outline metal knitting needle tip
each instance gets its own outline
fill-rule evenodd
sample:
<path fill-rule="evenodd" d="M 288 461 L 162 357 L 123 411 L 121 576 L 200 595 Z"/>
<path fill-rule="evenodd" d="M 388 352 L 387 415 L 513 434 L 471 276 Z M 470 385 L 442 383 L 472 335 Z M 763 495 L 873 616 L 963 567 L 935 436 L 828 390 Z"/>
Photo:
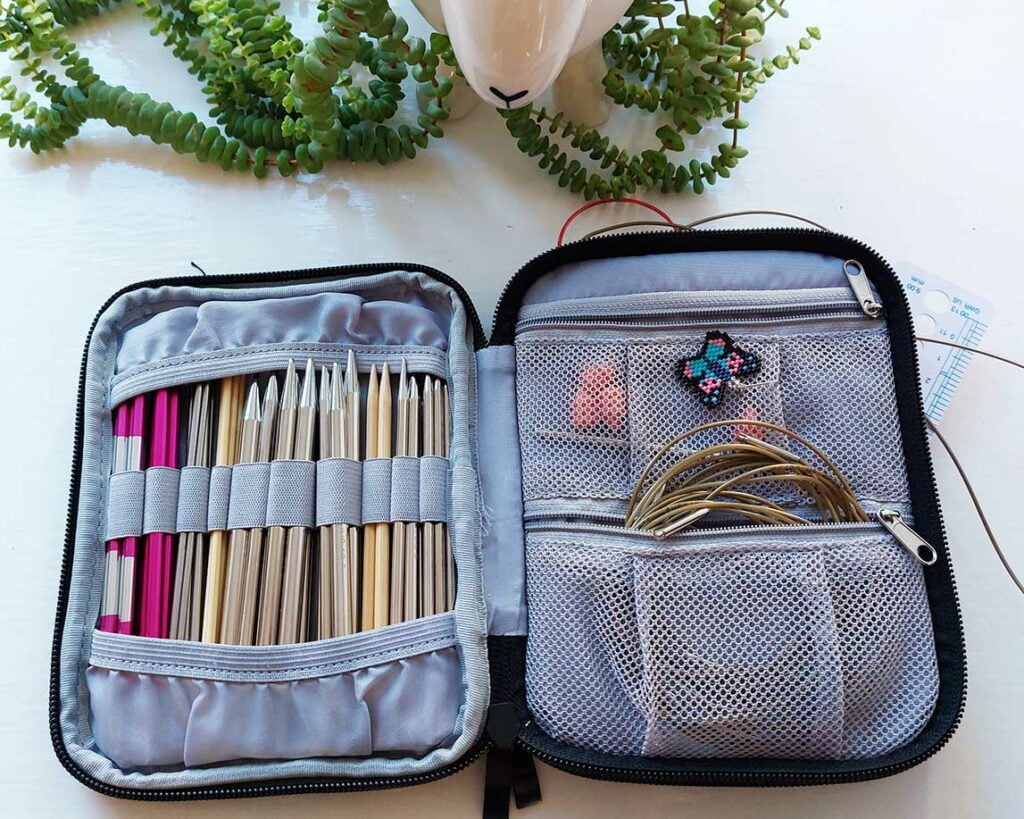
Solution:
<path fill-rule="evenodd" d="M 801 459 L 791 452 L 748 434 L 740 434 L 738 437 L 741 442 L 764 449 L 780 457 L 792 462 L 800 463 Z"/>
<path fill-rule="evenodd" d="M 294 406 L 297 402 L 297 375 L 294 359 L 289 359 L 283 386 L 281 403 L 283 407 L 289 407 Z"/>
<path fill-rule="evenodd" d="M 271 456 L 278 401 L 278 392 L 277 379 L 276 375 L 270 375 L 264 392 L 261 423 L 258 448 L 259 452 L 258 459 L 261 463 L 271 461 Z"/>
<path fill-rule="evenodd" d="M 250 386 L 243 414 L 243 421 L 261 420 L 261 413 L 260 398 L 258 384 L 254 381 Z"/>
<path fill-rule="evenodd" d="M 655 530 L 654 535 L 657 539 L 663 539 L 669 537 L 674 534 L 691 525 L 708 514 L 710 509 L 706 507 L 696 510 L 664 528 Z"/>
<path fill-rule="evenodd" d="M 314 407 L 316 402 L 315 368 L 312 359 L 307 359 L 300 392 L 299 406 L 307 408 Z"/>

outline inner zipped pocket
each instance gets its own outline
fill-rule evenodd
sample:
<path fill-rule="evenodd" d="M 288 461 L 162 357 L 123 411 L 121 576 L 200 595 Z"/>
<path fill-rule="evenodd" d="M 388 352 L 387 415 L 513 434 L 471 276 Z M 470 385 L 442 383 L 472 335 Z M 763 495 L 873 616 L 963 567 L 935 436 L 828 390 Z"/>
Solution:
<path fill-rule="evenodd" d="M 937 692 L 937 674 L 930 618 L 921 564 L 878 523 L 782 527 L 730 527 L 693 531 L 666 541 L 618 527 L 533 521 L 527 529 L 527 586 L 531 618 L 527 652 L 527 699 L 538 726 L 554 739 L 592 750 L 621 755 L 694 758 L 749 757 L 852 759 L 882 755 L 915 734 L 931 714 Z"/>
<path fill-rule="evenodd" d="M 672 293 L 563 301 L 524 307 L 516 338 L 519 427 L 524 466 L 524 498 L 527 513 L 551 507 L 566 499 L 600 503 L 610 512 L 620 514 L 638 476 L 666 440 L 708 421 L 746 418 L 785 426 L 822 447 L 837 462 L 868 509 L 882 503 L 903 507 L 908 498 L 892 371 L 888 338 L 883 321 L 865 312 L 850 288 L 827 288 L 815 290 Z M 699 354 L 708 332 L 726 331 L 735 344 L 758 359 L 757 371 L 729 382 L 718 405 L 709 407 L 677 376 L 681 361 Z M 688 443 L 694 449 L 729 441 L 736 428 L 708 429 Z M 798 509 L 809 499 L 782 485 L 770 500 Z M 787 447 L 784 437 L 767 432 L 768 443 Z"/>

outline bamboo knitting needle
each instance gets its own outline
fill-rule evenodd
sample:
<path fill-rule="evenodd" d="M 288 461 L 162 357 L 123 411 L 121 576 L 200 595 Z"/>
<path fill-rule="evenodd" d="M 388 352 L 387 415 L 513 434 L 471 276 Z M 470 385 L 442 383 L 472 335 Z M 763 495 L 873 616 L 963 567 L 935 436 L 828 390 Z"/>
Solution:
<path fill-rule="evenodd" d="M 261 646 L 274 645 L 278 638 L 285 543 L 287 530 L 280 526 L 273 526 L 268 529 L 261 588 L 256 644 Z M 294 452 L 298 398 L 297 378 L 294 361 L 290 359 L 283 384 L 278 412 L 274 459 L 279 460 L 291 459 Z"/>
<path fill-rule="evenodd" d="M 445 523 L 441 523 L 444 534 L 446 577 L 445 587 L 446 591 L 446 603 L 445 610 L 454 610 L 456 591 L 456 577 L 454 559 L 451 544 L 450 527 Z M 444 445 L 443 452 L 444 457 L 450 458 L 451 439 L 451 411 L 448 385 L 446 381 L 443 388 Z"/>
<path fill-rule="evenodd" d="M 388 624 L 390 609 L 389 599 L 390 563 L 390 527 L 387 522 L 375 524 L 374 542 L 375 546 L 374 571 L 374 611 L 373 628 L 379 628 Z M 377 445 L 377 457 L 390 459 L 392 450 L 392 401 L 390 371 L 386 361 L 381 370 L 378 402 Z"/>
<path fill-rule="evenodd" d="M 242 635 L 242 601 L 248 549 L 248 529 L 232 529 L 230 532 L 226 565 L 225 586 L 221 615 L 220 642 L 235 645 L 243 644 Z M 243 411 L 240 446 L 237 462 L 241 464 L 255 463 L 258 457 L 259 431 L 261 419 L 260 395 L 257 383 L 253 382 L 250 387 Z"/>
<path fill-rule="evenodd" d="M 353 633 L 352 573 L 355 567 L 351 560 L 351 528 L 344 524 L 333 524 L 330 528 L 332 571 L 333 575 L 331 583 L 332 591 L 331 610 L 332 636 L 345 636 Z M 339 364 L 335 362 L 333 367 L 329 408 L 329 448 L 331 457 L 351 457 L 348 436 L 351 429 L 347 416 L 347 401 Z"/>
<path fill-rule="evenodd" d="M 347 357 L 345 388 L 345 420 L 347 431 L 345 438 L 345 452 L 347 457 L 358 461 L 360 457 L 360 390 L 357 364 L 354 352 L 350 350 Z M 360 545 L 359 540 L 360 528 L 352 525 L 348 530 L 348 570 L 350 585 L 349 602 L 351 609 L 350 615 L 351 633 L 359 630 L 360 600 Z"/>
<path fill-rule="evenodd" d="M 119 580 L 118 633 L 131 634 L 135 632 L 136 626 L 135 597 L 135 567 L 140 537 L 126 537 L 121 544 Z M 143 465 L 144 435 L 146 408 L 146 400 L 144 395 L 139 395 L 133 398 L 129 423 L 129 439 L 127 457 L 129 470 L 141 470 Z"/>
<path fill-rule="evenodd" d="M 278 644 L 290 644 L 304 641 L 303 619 L 308 597 L 304 593 L 308 579 L 308 530 L 302 526 L 288 527 L 285 549 L 284 570 L 281 587 L 281 610 L 278 635 Z M 315 370 L 312 360 L 308 360 L 303 378 L 296 420 L 294 459 L 311 461 L 315 434 L 317 401 L 316 395 Z"/>
<path fill-rule="evenodd" d="M 260 528 L 249 529 L 247 548 L 241 618 L 240 641 L 242 645 L 254 645 L 255 634 L 259 600 L 259 586 L 262 569 L 264 530 Z M 271 374 L 264 392 L 257 448 L 257 462 L 266 463 L 271 459 L 276 420 L 278 398 L 277 377 Z"/>
<path fill-rule="evenodd" d="M 223 599 L 227 534 L 224 530 L 215 530 L 209 535 L 207 572 L 205 586 L 202 635 L 203 642 L 217 643 L 220 639 L 221 613 Z M 239 409 L 242 397 L 243 381 L 241 375 L 221 379 L 218 414 L 215 463 L 219 466 L 232 466 L 237 458 Z"/>
<path fill-rule="evenodd" d="M 434 562 L 434 523 L 427 521 L 421 524 L 420 554 L 421 558 L 420 597 L 420 616 L 425 617 L 436 613 L 434 606 L 435 597 L 434 584 L 435 571 Z M 430 376 L 425 376 L 423 395 L 423 423 L 422 440 L 424 456 L 435 455 L 434 446 L 434 383 Z"/>
<path fill-rule="evenodd" d="M 419 568 L 420 564 L 419 549 L 419 522 L 407 522 L 405 528 L 406 570 L 404 620 L 409 621 L 419 617 Z M 408 456 L 419 457 L 419 426 L 420 420 L 419 403 L 420 397 L 417 381 L 412 377 L 409 385 L 407 426 L 408 434 Z"/>
<path fill-rule="evenodd" d="M 405 524 L 401 521 L 394 521 L 392 525 L 391 537 L 392 541 L 392 549 L 390 569 L 390 599 L 388 622 L 392 624 L 403 622 L 405 599 L 406 552 L 405 535 Z M 397 404 L 395 442 L 395 456 L 408 456 L 408 376 L 406 359 L 402 357 L 399 384 L 397 395 Z"/>
<path fill-rule="evenodd" d="M 360 622 L 360 629 L 364 631 L 374 628 L 375 558 L 376 554 L 375 545 L 376 527 L 372 524 L 363 525 L 362 600 Z M 372 364 L 369 376 L 366 409 L 366 431 L 365 458 L 369 460 L 377 457 L 378 436 L 377 432 L 378 422 L 378 407 L 379 387 L 376 366 Z"/>
<path fill-rule="evenodd" d="M 317 639 L 326 639 L 335 636 L 333 613 L 334 584 L 335 572 L 332 538 L 332 527 L 328 525 L 320 526 L 318 532 L 317 612 Z M 327 366 L 322 366 L 319 396 L 319 459 L 332 458 L 331 405 L 333 390 L 332 378 Z M 337 364 L 333 378 L 337 379 Z"/>
<path fill-rule="evenodd" d="M 443 522 L 435 522 L 433 527 L 434 545 L 434 614 L 446 611 L 445 577 L 446 573 L 445 542 L 445 526 Z M 433 400 L 433 418 L 432 422 L 434 438 L 432 450 L 434 455 L 444 456 L 444 410 L 443 383 L 440 379 L 434 383 Z"/>

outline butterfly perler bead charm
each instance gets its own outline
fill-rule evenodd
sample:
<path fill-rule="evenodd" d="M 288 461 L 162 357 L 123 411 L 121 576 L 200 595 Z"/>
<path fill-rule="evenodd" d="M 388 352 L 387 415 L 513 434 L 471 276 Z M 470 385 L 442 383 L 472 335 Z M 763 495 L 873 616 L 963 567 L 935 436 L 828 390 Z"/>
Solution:
<path fill-rule="evenodd" d="M 716 407 L 723 399 L 726 387 L 732 379 L 756 373 L 761 366 L 757 356 L 738 347 L 726 333 L 717 330 L 707 332 L 702 348 L 695 357 L 681 358 L 676 364 L 676 376 L 682 383 L 693 391 L 705 406 Z"/>

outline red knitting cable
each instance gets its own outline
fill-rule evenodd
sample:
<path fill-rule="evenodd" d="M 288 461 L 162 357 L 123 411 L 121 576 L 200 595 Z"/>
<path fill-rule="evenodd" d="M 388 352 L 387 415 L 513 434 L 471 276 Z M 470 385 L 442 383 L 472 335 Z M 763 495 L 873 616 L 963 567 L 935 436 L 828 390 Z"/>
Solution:
<path fill-rule="evenodd" d="M 580 215 L 590 209 L 600 205 L 626 203 L 641 206 L 655 213 L 669 224 L 673 224 L 671 217 L 663 210 L 643 200 L 628 198 L 619 199 L 605 198 L 588 203 L 575 210 L 564 222 L 558 234 L 556 246 L 562 246 L 568 228 Z"/>

